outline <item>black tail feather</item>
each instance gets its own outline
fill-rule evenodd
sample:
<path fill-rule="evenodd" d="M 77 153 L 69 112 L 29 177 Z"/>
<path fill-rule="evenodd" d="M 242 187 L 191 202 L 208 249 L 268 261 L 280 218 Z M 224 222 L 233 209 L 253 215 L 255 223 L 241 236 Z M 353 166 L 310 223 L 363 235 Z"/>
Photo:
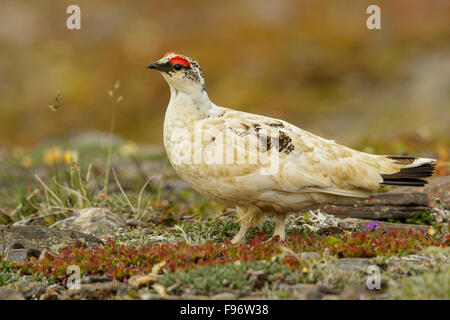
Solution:
<path fill-rule="evenodd" d="M 426 181 L 419 178 L 424 178 L 429 177 L 433 174 L 435 167 L 435 163 L 427 163 L 417 167 L 406 168 L 402 168 L 399 172 L 392 174 L 383 174 L 381 175 L 383 179 L 382 185 L 412 186 L 423 186 L 429 182 Z"/>

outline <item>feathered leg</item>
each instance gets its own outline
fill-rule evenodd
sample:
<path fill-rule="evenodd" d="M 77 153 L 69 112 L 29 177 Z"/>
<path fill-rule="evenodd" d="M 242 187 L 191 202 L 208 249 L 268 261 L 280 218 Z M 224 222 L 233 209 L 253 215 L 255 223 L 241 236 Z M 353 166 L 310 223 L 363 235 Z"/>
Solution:
<path fill-rule="evenodd" d="M 234 237 L 231 242 L 234 244 L 245 243 L 245 238 L 248 232 L 252 227 L 256 226 L 260 223 L 263 218 L 263 216 L 261 212 L 258 208 L 254 207 L 250 207 L 246 208 L 237 206 L 238 215 L 240 215 L 239 219 L 241 223 L 241 226 L 239 231 Z"/>
<path fill-rule="evenodd" d="M 272 236 L 269 240 L 271 240 L 278 235 L 280 238 L 280 240 L 284 241 L 286 237 L 285 230 L 285 221 L 287 214 L 283 213 L 276 213 L 274 218 L 275 220 L 275 227 L 274 232 Z"/>

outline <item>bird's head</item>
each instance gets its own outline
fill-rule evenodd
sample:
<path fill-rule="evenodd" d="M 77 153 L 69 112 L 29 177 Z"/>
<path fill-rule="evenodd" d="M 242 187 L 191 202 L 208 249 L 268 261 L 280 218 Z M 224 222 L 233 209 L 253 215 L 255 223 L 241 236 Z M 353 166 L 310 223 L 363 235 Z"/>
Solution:
<path fill-rule="evenodd" d="M 161 72 L 161 73 L 171 88 L 188 93 L 193 93 L 206 90 L 204 83 L 205 83 L 201 69 L 197 62 L 189 57 L 171 52 L 167 52 L 164 57 L 148 65 L 147 67 Z"/>

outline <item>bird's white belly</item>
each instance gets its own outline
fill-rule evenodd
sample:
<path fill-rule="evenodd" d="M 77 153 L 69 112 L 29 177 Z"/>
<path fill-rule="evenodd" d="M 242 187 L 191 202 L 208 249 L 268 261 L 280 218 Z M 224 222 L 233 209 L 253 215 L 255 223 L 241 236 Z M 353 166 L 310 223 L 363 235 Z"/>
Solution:
<path fill-rule="evenodd" d="M 200 193 L 212 199 L 233 203 L 238 203 L 242 201 L 249 201 L 252 197 L 253 191 L 248 185 L 247 187 L 237 184 L 235 177 L 228 177 L 225 175 L 220 175 L 221 170 L 218 168 L 211 170 L 205 170 L 204 165 L 196 164 L 172 164 L 172 165 L 179 176 L 190 185 L 194 189 Z M 212 172 L 220 173 L 215 175 L 211 175 Z M 221 165 L 215 165 L 218 167 Z"/>

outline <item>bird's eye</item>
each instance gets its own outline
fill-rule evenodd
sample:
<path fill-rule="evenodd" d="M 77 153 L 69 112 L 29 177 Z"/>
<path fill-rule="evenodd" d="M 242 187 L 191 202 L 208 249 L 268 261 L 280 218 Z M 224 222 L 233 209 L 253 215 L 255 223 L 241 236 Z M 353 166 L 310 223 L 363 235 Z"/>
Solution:
<path fill-rule="evenodd" d="M 177 71 L 182 69 L 182 65 L 180 64 L 175 64 L 174 67 L 175 71 L 176 69 Z"/>

